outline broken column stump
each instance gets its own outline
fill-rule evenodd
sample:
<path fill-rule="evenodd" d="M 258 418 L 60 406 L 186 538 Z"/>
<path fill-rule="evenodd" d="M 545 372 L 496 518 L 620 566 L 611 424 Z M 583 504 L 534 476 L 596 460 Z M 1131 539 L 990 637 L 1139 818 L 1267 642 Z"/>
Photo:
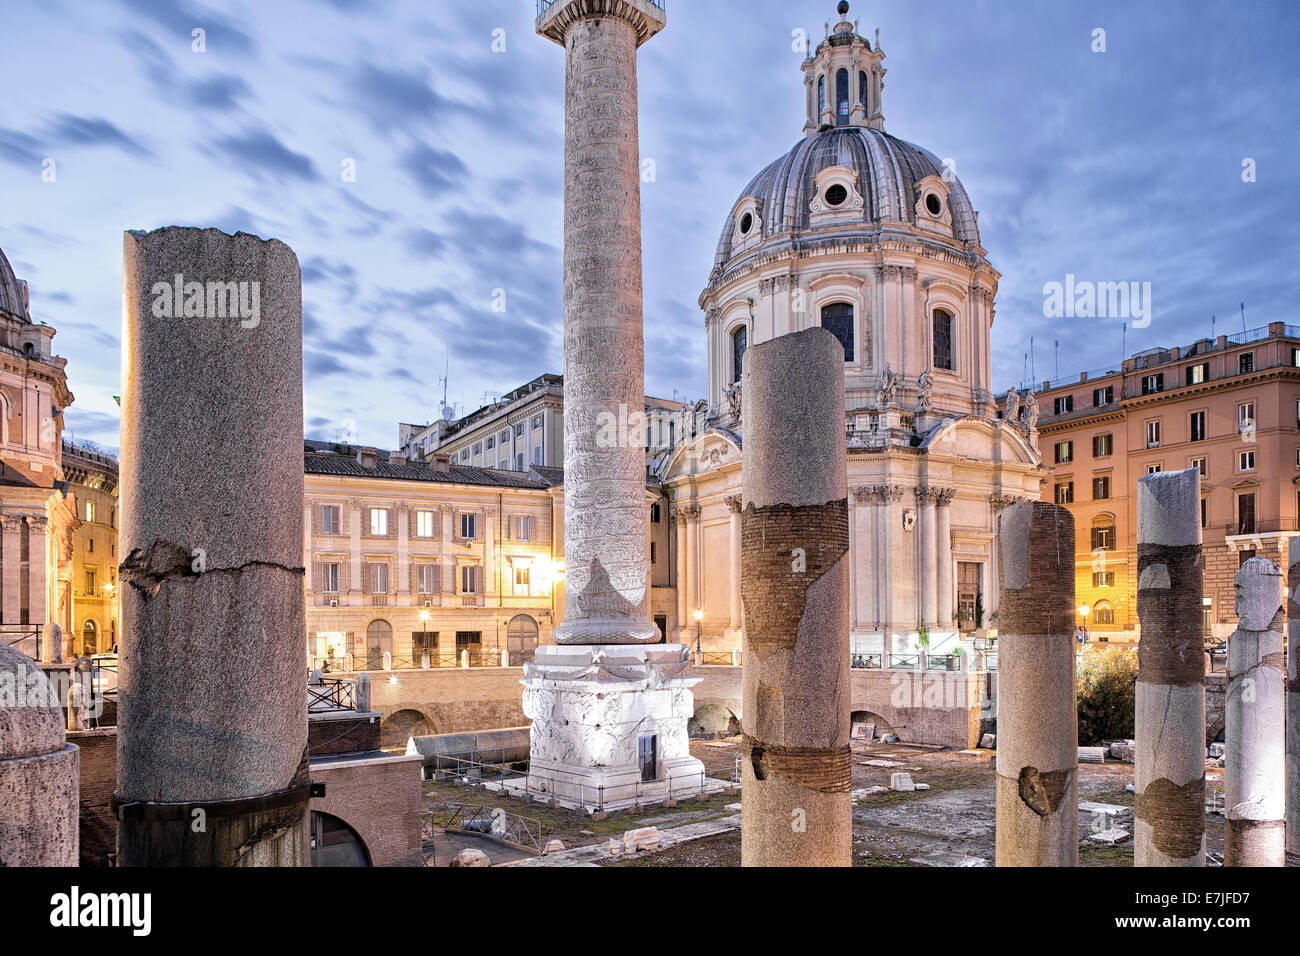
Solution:
<path fill-rule="evenodd" d="M 1138 611 L 1141 627 L 1135 713 L 1135 866 L 1205 866 L 1205 709 L 1199 471 L 1189 470 L 1146 475 L 1138 481 Z"/>
<path fill-rule="evenodd" d="M 1050 503 L 1025 501 L 1007 507 L 999 514 L 999 703 L 996 769 L 996 866 L 1075 866 L 1078 862 L 1077 702 L 1072 624 L 1074 613 L 1074 523 L 1068 509 Z"/>
<path fill-rule="evenodd" d="M 1300 867 L 1300 538 L 1292 537 L 1288 542 L 1287 622 L 1288 632 L 1287 651 L 1285 767 L 1286 784 L 1285 831 L 1287 865 Z"/>
<path fill-rule="evenodd" d="M 124 866 L 308 865 L 308 767 L 304 653 L 301 278 L 297 258 L 287 245 L 245 234 L 231 236 L 214 229 L 170 228 L 124 236 L 124 320 L 121 458 L 122 636 L 118 749 L 118 863 Z"/>
<path fill-rule="evenodd" d="M 1226 717 L 1224 866 L 1285 866 L 1284 818 L 1285 814 L 1285 693 L 1282 624 L 1282 579 L 1279 567 L 1263 558 L 1248 559 L 1234 577 L 1238 628 L 1228 639 Z"/>
<path fill-rule="evenodd" d="M 851 824 L 849 723 L 848 524 L 843 385 L 843 347 L 831 332 L 817 328 L 782 336 L 750 348 L 745 357 L 742 396 L 746 435 L 741 580 L 744 611 L 742 865 L 747 866 L 848 866 L 851 862 Z"/>

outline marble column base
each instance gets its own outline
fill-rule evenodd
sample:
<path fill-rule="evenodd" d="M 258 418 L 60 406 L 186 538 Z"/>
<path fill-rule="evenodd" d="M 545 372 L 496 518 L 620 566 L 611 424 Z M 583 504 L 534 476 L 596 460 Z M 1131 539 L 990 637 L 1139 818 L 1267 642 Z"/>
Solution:
<path fill-rule="evenodd" d="M 524 665 L 523 711 L 532 721 L 529 790 L 549 794 L 562 801 L 598 808 L 650 802 L 705 789 L 704 765 L 689 753 L 687 722 L 694 714 L 693 687 L 703 679 L 690 674 L 690 649 L 681 645 L 554 645 L 537 647 L 535 660 Z M 643 780 L 639 756 L 639 738 L 656 734 L 656 762 L 653 780 Z"/>

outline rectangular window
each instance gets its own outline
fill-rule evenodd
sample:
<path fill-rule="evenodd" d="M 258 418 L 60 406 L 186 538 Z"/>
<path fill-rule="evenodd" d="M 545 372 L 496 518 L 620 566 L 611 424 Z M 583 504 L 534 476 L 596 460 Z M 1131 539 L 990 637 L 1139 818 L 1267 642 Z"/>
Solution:
<path fill-rule="evenodd" d="M 1190 458 L 1189 467 L 1197 469 L 1200 476 L 1204 478 L 1208 476 L 1207 461 L 1205 457 Z"/>
<path fill-rule="evenodd" d="M 1251 373 L 1254 369 L 1254 356 L 1252 351 L 1247 353 L 1242 353 L 1239 357 L 1239 374 Z"/>
<path fill-rule="evenodd" d="M 1094 457 L 1109 457 L 1113 452 L 1113 434 L 1108 433 L 1093 436 L 1093 453 Z"/>
<path fill-rule="evenodd" d="M 462 513 L 460 517 L 460 537 L 466 539 L 476 539 L 476 515 L 472 514 Z"/>
<path fill-rule="evenodd" d="M 1110 476 L 1098 476 L 1093 479 L 1093 496 L 1094 500 L 1106 500 L 1110 498 Z"/>
<path fill-rule="evenodd" d="M 1238 494 L 1238 534 L 1252 534 L 1256 532 L 1255 507 L 1255 493 L 1250 493 Z"/>
<path fill-rule="evenodd" d="M 370 534 L 373 536 L 387 536 L 388 532 L 388 513 L 386 509 L 372 509 L 370 515 Z"/>
<path fill-rule="evenodd" d="M 434 564 L 426 564 L 417 566 L 417 580 L 418 594 L 431 595 L 438 592 L 438 585 L 437 574 L 439 567 Z"/>
<path fill-rule="evenodd" d="M 339 593 L 339 564 L 335 563 L 327 563 L 322 566 L 322 575 L 321 590 L 325 593 Z"/>
<path fill-rule="evenodd" d="M 1069 462 L 1073 460 L 1073 441 L 1064 441 L 1056 443 L 1055 448 L 1055 462 L 1059 464 Z"/>
<path fill-rule="evenodd" d="M 1186 384 L 1189 385 L 1201 384 L 1207 381 L 1209 376 L 1209 367 L 1208 363 L 1201 363 L 1196 365 L 1190 366 L 1186 369 Z"/>
<path fill-rule="evenodd" d="M 532 447 L 532 463 L 535 465 L 542 465 L 543 451 L 543 446 L 539 444 Z"/>
<path fill-rule="evenodd" d="M 510 435 L 509 429 L 501 431 L 498 435 L 498 441 L 499 445 L 504 446 L 509 445 Z"/>
<path fill-rule="evenodd" d="M 1093 402 L 1094 406 L 1099 407 L 1111 404 L 1114 400 L 1114 386 L 1107 386 L 1099 388 L 1093 390 Z"/>
<path fill-rule="evenodd" d="M 95 522 L 95 502 L 92 500 L 87 500 L 85 504 L 85 520 L 88 522 Z"/>
<path fill-rule="evenodd" d="M 1163 391 L 1163 373 L 1159 373 L 1154 375 L 1145 376 L 1142 381 L 1142 394 L 1144 395 L 1157 393 Z"/>
<path fill-rule="evenodd" d="M 1062 505 L 1073 503 L 1074 498 L 1073 493 L 1073 482 L 1055 484 L 1055 502 Z"/>
<path fill-rule="evenodd" d="M 477 457 L 481 455 L 482 451 L 482 443 L 478 442 L 473 444 L 472 449 L 472 453 L 473 457 Z"/>
<path fill-rule="evenodd" d="M 1160 446 L 1161 438 L 1161 424 L 1159 420 L 1146 422 L 1146 448 L 1155 448 Z"/>
<path fill-rule="evenodd" d="M 1252 400 L 1251 402 L 1242 403 L 1238 405 L 1238 422 L 1239 432 L 1244 435 L 1248 433 L 1253 433 L 1256 421 L 1255 412 L 1255 404 Z"/>
<path fill-rule="evenodd" d="M 341 518 L 339 506 L 323 506 L 321 514 L 321 527 L 322 533 L 329 534 L 337 534 L 341 532 Z"/>
<path fill-rule="evenodd" d="M 531 540 L 531 516 L 518 516 L 515 520 L 515 534 L 516 540 L 523 542 L 527 542 Z"/>
<path fill-rule="evenodd" d="M 494 449 L 495 445 L 495 437 L 489 436 L 485 442 L 485 449 L 490 450 Z"/>
<path fill-rule="evenodd" d="M 85 592 L 86 596 L 94 596 L 96 593 L 96 572 L 92 570 L 85 570 Z"/>
<path fill-rule="evenodd" d="M 1096 527 L 1092 529 L 1092 550 L 1114 550 L 1114 527 Z"/>
<path fill-rule="evenodd" d="M 516 438 L 523 437 L 525 432 L 525 424 L 521 422 L 515 425 L 514 430 L 514 434 Z"/>
<path fill-rule="evenodd" d="M 1054 399 L 1054 415 L 1060 415 L 1069 413 L 1073 411 L 1073 396 L 1069 395 Z"/>
<path fill-rule="evenodd" d="M 1158 463 L 1147 465 L 1147 473 L 1148 475 L 1162 472 L 1162 465 Z"/>
<path fill-rule="evenodd" d="M 481 576 L 481 567 L 476 565 L 465 565 L 461 567 L 461 582 L 463 594 L 475 594 L 479 593 L 479 587 Z"/>
<path fill-rule="evenodd" d="M 1200 502 L 1200 525 L 1203 529 L 1208 527 L 1207 516 L 1208 509 L 1207 508 L 1208 499 L 1203 497 Z"/>
<path fill-rule="evenodd" d="M 1109 571 L 1105 572 L 1093 572 L 1092 577 L 1093 588 L 1108 588 L 1114 586 L 1115 572 Z"/>
<path fill-rule="evenodd" d="M 1255 452 L 1251 450 L 1239 452 L 1239 471 L 1244 472 L 1255 471 Z"/>
<path fill-rule="evenodd" d="M 544 422 L 544 416 L 539 414 L 533 417 L 531 423 L 533 431 L 542 429 Z"/>
<path fill-rule="evenodd" d="M 419 511 L 417 514 L 417 537 L 430 538 L 435 537 L 437 524 L 436 513 L 432 511 Z"/>
<path fill-rule="evenodd" d="M 1207 436 L 1206 429 L 1206 411 L 1197 411 L 1190 414 L 1190 440 L 1194 442 L 1205 440 Z"/>
<path fill-rule="evenodd" d="M 661 507 L 659 503 L 655 503 L 651 505 L 650 512 L 650 522 L 656 524 L 661 522 Z"/>
<path fill-rule="evenodd" d="M 470 452 L 468 448 L 462 450 L 460 456 L 462 463 L 468 462 L 470 458 Z"/>
<path fill-rule="evenodd" d="M 1249 560 L 1256 556 L 1256 552 L 1253 548 L 1249 550 L 1243 550 L 1239 552 L 1239 568 L 1243 566 Z"/>
<path fill-rule="evenodd" d="M 515 457 L 515 470 L 522 472 L 525 471 L 525 456 L 523 452 L 518 452 Z"/>
<path fill-rule="evenodd" d="M 388 594 L 388 565 L 386 564 L 373 564 L 369 565 L 368 581 L 371 594 Z"/>
<path fill-rule="evenodd" d="M 530 567 L 526 565 L 516 565 L 514 568 L 514 587 L 518 590 L 527 590 L 530 582 Z"/>
<path fill-rule="evenodd" d="M 652 541 L 650 544 L 650 563 L 653 564 L 657 563 L 657 554 L 656 543 Z"/>

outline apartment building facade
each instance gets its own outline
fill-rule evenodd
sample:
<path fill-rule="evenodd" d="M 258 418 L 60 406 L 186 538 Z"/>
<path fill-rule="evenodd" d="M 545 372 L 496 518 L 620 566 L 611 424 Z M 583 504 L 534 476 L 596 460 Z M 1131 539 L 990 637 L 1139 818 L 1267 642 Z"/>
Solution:
<path fill-rule="evenodd" d="M 113 651 L 117 644 L 120 618 L 117 573 L 119 561 L 116 551 L 119 484 L 117 460 L 90 446 L 64 442 L 62 446 L 62 464 L 65 476 L 70 483 L 79 520 L 72 535 L 72 633 L 65 636 L 65 643 L 70 642 L 73 656 L 86 656 Z"/>
<path fill-rule="evenodd" d="M 1039 434 L 1044 463 L 1052 469 L 1042 496 L 1070 508 L 1076 523 L 1076 596 L 1081 609 L 1079 620 L 1092 635 L 1118 641 L 1135 641 L 1139 635 L 1136 602 L 1136 491 L 1138 479 L 1151 472 L 1197 468 L 1201 475 L 1201 518 L 1206 571 L 1203 598 L 1205 634 L 1221 638 L 1231 633 L 1234 614 L 1233 576 L 1245 560 L 1258 555 L 1285 566 L 1286 543 L 1300 528 L 1300 327 L 1273 322 L 1268 327 L 1200 340 L 1182 348 L 1148 350 L 1126 358 L 1118 369 L 1081 374 L 1076 381 L 1045 382 L 1037 392 Z"/>
<path fill-rule="evenodd" d="M 548 643 L 555 624 L 563 620 L 563 472 L 541 466 L 525 472 L 462 467 L 440 453 L 431 461 L 409 460 L 400 453 L 310 440 L 305 443 L 304 549 L 308 661 L 330 671 L 417 667 L 478 666 L 516 666 L 529 659 L 538 643 Z M 665 635 L 677 623 L 668 617 L 675 605 L 669 572 L 666 503 L 656 486 L 648 485 L 650 580 L 653 611 Z"/>

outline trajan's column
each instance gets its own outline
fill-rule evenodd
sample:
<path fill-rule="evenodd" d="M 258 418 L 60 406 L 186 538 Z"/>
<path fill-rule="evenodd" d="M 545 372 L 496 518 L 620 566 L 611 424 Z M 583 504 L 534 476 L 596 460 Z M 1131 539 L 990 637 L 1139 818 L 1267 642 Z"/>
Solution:
<path fill-rule="evenodd" d="M 638 47 L 665 27 L 663 0 L 542 0 L 536 30 L 566 49 L 564 352 L 565 356 L 565 621 L 554 630 L 555 645 L 538 648 L 535 661 L 525 667 L 523 708 L 533 720 L 529 785 L 590 806 L 644 799 L 702 782 L 702 766 L 688 754 L 686 723 L 693 711 L 688 648 L 660 644 L 659 629 L 649 619 L 648 601 L 640 184 L 636 60 Z"/>

